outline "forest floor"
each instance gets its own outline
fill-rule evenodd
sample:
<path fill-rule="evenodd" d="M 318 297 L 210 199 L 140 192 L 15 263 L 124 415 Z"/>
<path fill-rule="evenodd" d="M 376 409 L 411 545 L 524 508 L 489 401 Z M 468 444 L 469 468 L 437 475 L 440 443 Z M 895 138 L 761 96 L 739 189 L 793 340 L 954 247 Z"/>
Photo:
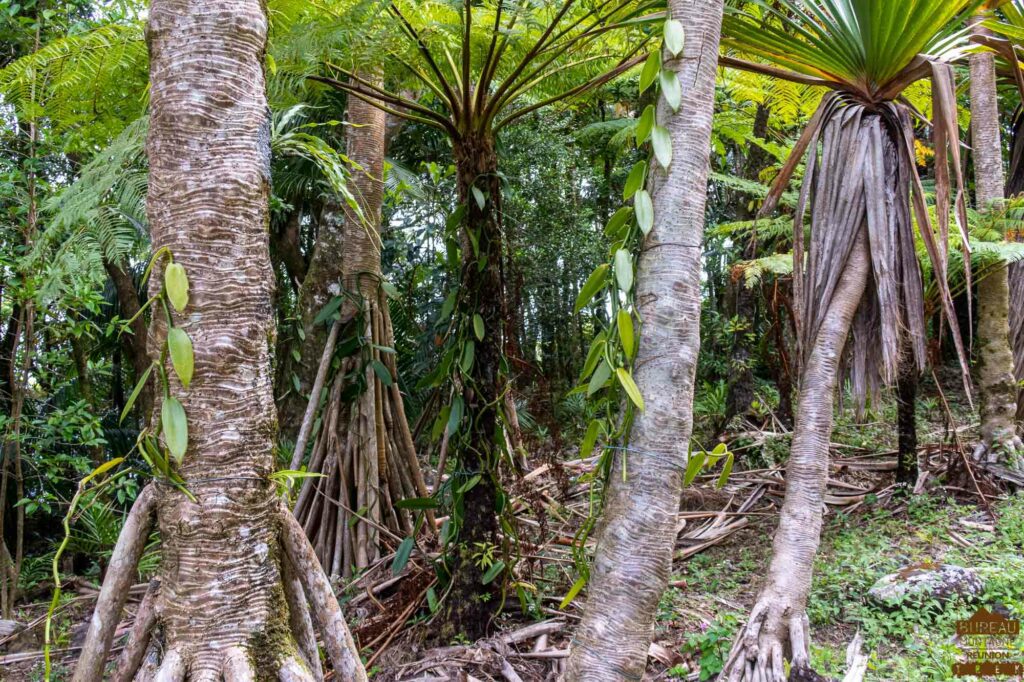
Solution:
<path fill-rule="evenodd" d="M 955 679 L 950 670 L 959 653 L 955 624 L 970 617 L 982 605 L 1024 618 L 1024 494 L 988 495 L 987 501 L 934 475 L 921 494 L 915 495 L 893 489 L 894 407 L 887 405 L 863 422 L 841 417 L 834 433 L 829 504 L 808 609 L 812 633 L 812 662 L 817 672 L 839 680 L 845 672 L 846 647 L 859 631 L 870 659 L 866 681 L 931 682 Z M 582 469 L 552 464 L 550 456 L 546 465 L 538 462 L 532 486 L 544 491 L 523 509 L 520 519 L 550 539 L 543 546 L 529 549 L 530 615 L 524 615 L 514 594 L 495 624 L 496 636 L 479 642 L 453 641 L 440 648 L 425 643 L 432 629 L 426 592 L 432 574 L 414 559 L 402 577 L 391 580 L 386 557 L 376 578 L 347 593 L 346 606 L 361 642 L 375 641 L 371 672 L 377 680 L 554 680 L 585 599 L 582 595 L 564 610 L 558 608 L 574 577 L 569 541 L 588 497 L 576 478 Z M 748 433 L 732 444 L 739 461 L 725 490 L 714 490 L 713 477 L 689 490 L 683 501 L 688 525 L 683 529 L 670 585 L 660 605 L 647 680 L 715 680 L 737 629 L 753 603 L 769 560 L 789 436 L 783 433 L 753 436 Z M 870 599 L 867 592 L 878 579 L 911 566 L 950 564 L 974 569 L 984 582 L 984 591 L 976 600 L 929 601 L 883 608 Z M 41 618 L 46 611 L 45 596 L 39 592 L 39 602 L 23 609 L 18 620 L 35 624 L 29 633 L 0 643 L 0 680 L 14 682 L 42 681 Z M 68 590 L 54 621 L 56 647 L 53 680 L 67 680 L 93 598 L 87 584 Z M 935 445 L 949 439 L 945 414 L 933 400 L 918 403 L 919 435 L 926 461 L 939 469 L 952 455 Z M 968 408 L 951 396 L 954 421 L 961 425 L 964 443 L 972 441 Z M 1016 660 L 1024 661 L 1024 637 L 1013 643 Z M 396 612 L 413 614 L 407 626 L 396 625 Z M 376 589 L 373 598 L 359 595 Z"/>

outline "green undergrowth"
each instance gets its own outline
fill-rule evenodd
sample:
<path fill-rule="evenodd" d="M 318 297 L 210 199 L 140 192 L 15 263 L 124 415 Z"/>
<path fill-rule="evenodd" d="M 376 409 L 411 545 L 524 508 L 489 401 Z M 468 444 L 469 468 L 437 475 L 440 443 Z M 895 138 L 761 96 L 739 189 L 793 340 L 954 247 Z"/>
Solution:
<path fill-rule="evenodd" d="M 980 508 L 937 495 L 922 495 L 871 506 L 851 515 L 835 514 L 828 516 L 815 566 L 814 586 L 807 606 L 812 630 L 812 660 L 819 673 L 841 679 L 845 671 L 845 647 L 859 630 L 865 642 L 864 650 L 871 655 L 867 681 L 932 682 L 955 679 L 950 671 L 958 653 L 955 642 L 956 622 L 970 617 L 980 606 L 999 607 L 1024 620 L 1024 494 L 994 504 L 998 520 L 992 533 L 965 525 L 961 522 L 981 519 Z M 701 666 L 701 680 L 714 680 L 732 638 L 754 600 L 771 554 L 772 519 L 724 546 L 717 547 L 676 567 L 675 581 L 686 581 L 686 587 L 669 589 L 658 617 L 662 637 L 674 636 L 688 662 L 673 671 L 681 678 L 685 670 Z M 976 602 L 953 601 L 941 604 L 936 601 L 884 610 L 867 598 L 868 589 L 881 577 L 910 565 L 930 562 L 954 564 L 974 568 L 985 581 L 985 591 Z M 1014 643 L 1024 661 L 1024 637 Z"/>

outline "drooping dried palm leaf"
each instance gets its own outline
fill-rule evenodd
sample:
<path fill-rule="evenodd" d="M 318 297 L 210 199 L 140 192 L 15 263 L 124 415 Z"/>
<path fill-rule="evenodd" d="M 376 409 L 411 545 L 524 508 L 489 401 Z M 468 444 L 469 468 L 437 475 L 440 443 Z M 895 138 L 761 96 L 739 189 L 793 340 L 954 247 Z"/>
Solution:
<path fill-rule="evenodd" d="M 974 0 L 781 0 L 773 3 L 755 2 L 760 12 L 732 12 L 726 19 L 724 45 L 734 52 L 725 59 L 726 64 L 800 82 L 813 82 L 831 89 L 808 124 L 766 198 L 761 214 L 772 212 L 802 160 L 806 165 L 794 225 L 803 227 L 805 214 L 810 211 L 810 243 L 805 246 L 803 229 L 794 229 L 794 300 L 797 310 L 800 356 L 806 357 L 820 328 L 860 230 L 866 228 L 870 244 L 872 274 L 854 324 L 849 365 L 854 391 L 861 402 L 881 384 L 894 382 L 905 338 L 920 369 L 925 363 L 925 332 L 921 269 L 914 248 L 914 223 L 918 229 L 940 288 L 943 314 L 948 321 L 960 359 L 965 386 L 970 384 L 968 366 L 946 277 L 950 236 L 949 216 L 952 212 L 967 265 L 970 261 L 953 76 L 949 63 L 969 50 L 967 18 L 982 4 Z M 901 92 L 913 82 L 928 77 L 932 80 L 938 226 L 931 221 L 915 157 L 915 135 L 909 106 L 900 100 Z"/>

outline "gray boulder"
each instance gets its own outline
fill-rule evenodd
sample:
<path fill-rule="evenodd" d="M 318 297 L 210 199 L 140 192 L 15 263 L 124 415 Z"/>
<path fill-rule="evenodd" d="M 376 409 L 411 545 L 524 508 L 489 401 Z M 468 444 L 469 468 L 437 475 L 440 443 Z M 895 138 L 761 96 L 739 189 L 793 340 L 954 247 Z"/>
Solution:
<path fill-rule="evenodd" d="M 885 576 L 878 580 L 868 593 L 870 598 L 882 606 L 888 608 L 893 608 L 906 604 L 921 604 L 932 599 L 943 602 L 957 596 L 970 600 L 980 596 L 984 589 L 984 582 L 974 569 L 948 564 L 923 563 L 906 567 L 895 573 Z"/>

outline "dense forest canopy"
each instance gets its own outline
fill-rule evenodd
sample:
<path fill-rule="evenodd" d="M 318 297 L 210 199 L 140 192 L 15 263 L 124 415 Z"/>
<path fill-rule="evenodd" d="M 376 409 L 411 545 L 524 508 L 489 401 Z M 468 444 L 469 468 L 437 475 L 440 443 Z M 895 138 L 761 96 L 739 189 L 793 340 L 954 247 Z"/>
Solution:
<path fill-rule="evenodd" d="M 140 682 L 386 680 L 948 680 L 1024 676 L 1024 441 L 1024 0 L 0 0 L 0 679 Z"/>

